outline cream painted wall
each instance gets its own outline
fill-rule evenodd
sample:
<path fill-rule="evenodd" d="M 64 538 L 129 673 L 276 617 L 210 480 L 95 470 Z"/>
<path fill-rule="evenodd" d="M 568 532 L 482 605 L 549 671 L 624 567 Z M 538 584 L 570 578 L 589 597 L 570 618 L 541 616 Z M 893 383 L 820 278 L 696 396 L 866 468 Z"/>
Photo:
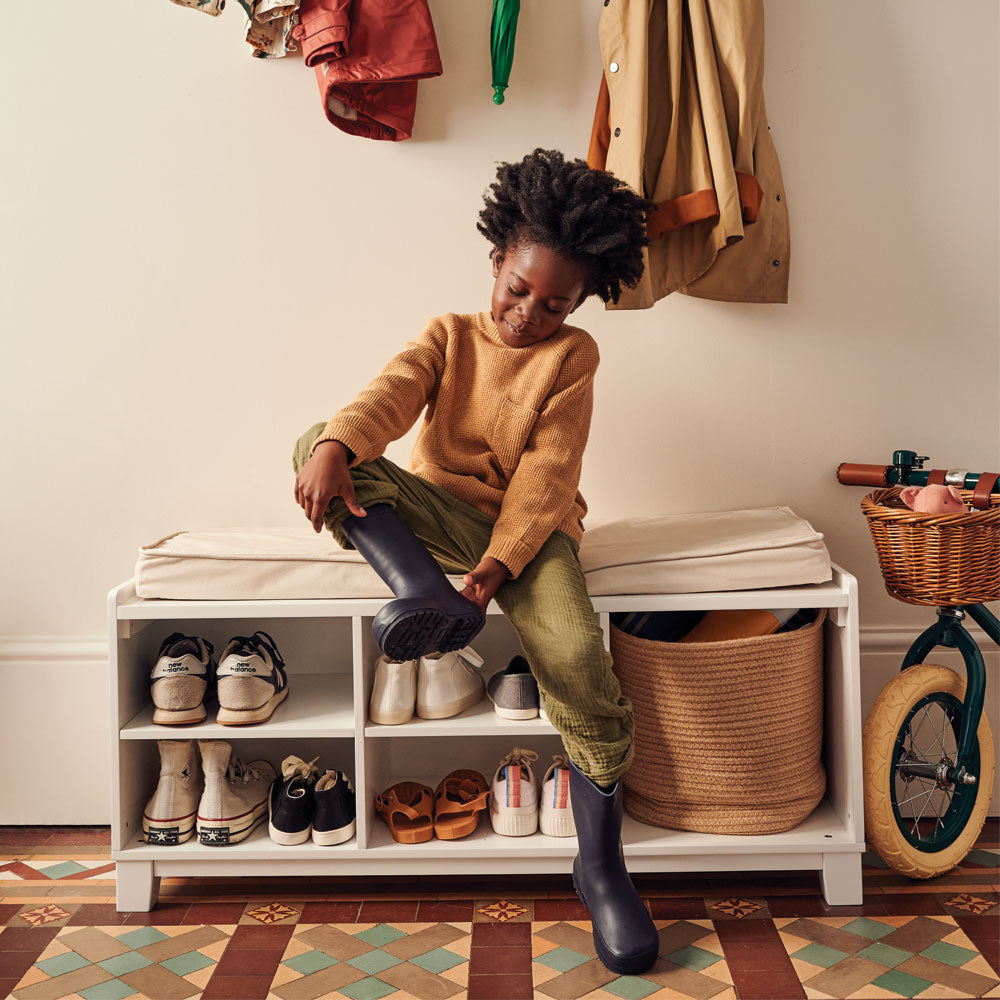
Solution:
<path fill-rule="evenodd" d="M 2 119 L 0 289 L 2 439 L 0 673 L 23 679 L 48 646 L 77 638 L 90 649 L 103 632 L 105 592 L 131 573 L 136 546 L 177 529 L 295 522 L 289 451 L 300 430 L 341 406 L 433 314 L 486 308 L 491 284 L 486 246 L 474 225 L 497 160 L 517 158 L 537 145 L 585 154 L 599 74 L 596 0 L 530 0 L 523 4 L 512 84 L 502 109 L 490 103 L 487 0 L 430 0 L 446 73 L 420 85 L 414 140 L 379 144 L 347 136 L 325 122 L 311 71 L 294 59 L 260 62 L 248 57 L 236 2 L 217 20 L 160 0 L 104 8 L 60 0 L 6 10 L 7 51 L 0 67 Z M 1000 465 L 998 302 L 998 9 L 994 0 L 767 0 L 767 107 L 784 174 L 792 227 L 791 299 L 787 307 L 713 303 L 674 295 L 647 312 L 607 313 L 591 301 L 576 316 L 600 341 L 603 360 L 582 486 L 595 518 L 786 504 L 824 530 L 832 555 L 861 580 L 862 625 L 870 630 L 919 625 L 927 615 L 885 596 L 858 503 L 862 494 L 834 482 L 839 461 L 881 462 L 897 447 L 917 448 L 941 465 Z M 103 815 L 105 721 L 94 710 L 51 712 L 52 686 L 94 684 L 91 652 L 84 671 L 67 655 L 61 682 L 38 671 L 34 700 L 3 701 L 4 758 L 40 728 L 71 727 L 96 760 L 88 811 L 71 798 L 60 820 Z M 30 818 L 10 783 L 0 795 L 0 823 Z M 389 456 L 404 463 L 409 439 L 391 446 Z"/>

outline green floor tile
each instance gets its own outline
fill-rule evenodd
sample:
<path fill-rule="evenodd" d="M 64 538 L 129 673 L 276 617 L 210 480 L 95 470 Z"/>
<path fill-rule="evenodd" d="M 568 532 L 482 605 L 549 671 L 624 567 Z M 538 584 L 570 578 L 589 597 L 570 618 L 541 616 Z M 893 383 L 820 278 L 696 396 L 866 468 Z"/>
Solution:
<path fill-rule="evenodd" d="M 720 961 L 720 956 L 699 948 L 693 945 L 689 945 L 666 956 L 666 960 L 695 972 L 699 972 L 708 967 Z"/>
<path fill-rule="evenodd" d="M 59 878 L 68 875 L 88 870 L 85 866 L 73 861 L 66 861 L 60 863 L 36 869 L 42 874 L 51 879 Z"/>
<path fill-rule="evenodd" d="M 432 951 L 410 959 L 410 962 L 436 975 L 469 960 L 444 948 L 439 948 Z"/>
<path fill-rule="evenodd" d="M 840 930 L 873 940 L 877 940 L 895 931 L 896 927 L 865 917 L 860 917 L 843 926 Z"/>
<path fill-rule="evenodd" d="M 860 957 L 888 967 L 893 968 L 913 957 L 912 953 L 886 945 L 877 941 L 856 953 Z"/>
<path fill-rule="evenodd" d="M 402 960 L 379 949 L 348 959 L 347 962 L 362 971 L 372 975 L 394 966 L 401 964 Z"/>
<path fill-rule="evenodd" d="M 84 967 L 92 963 L 75 952 L 71 951 L 54 957 L 36 962 L 36 966 L 50 976 L 55 977 Z"/>
<path fill-rule="evenodd" d="M 827 969 L 848 957 L 847 953 L 816 943 L 811 943 L 793 954 L 792 957 Z"/>
<path fill-rule="evenodd" d="M 284 961 L 283 964 L 305 975 L 313 973 L 337 964 L 337 960 L 318 950 L 313 950 L 295 956 Z"/>
<path fill-rule="evenodd" d="M 180 977 L 186 976 L 216 963 L 205 955 L 198 951 L 193 951 L 162 961 L 158 963 Z"/>
<path fill-rule="evenodd" d="M 149 959 L 136 952 L 130 952 L 95 963 L 100 967 L 115 977 L 141 969 L 153 964 Z"/>
<path fill-rule="evenodd" d="M 661 990 L 662 986 L 638 976 L 623 976 L 604 986 L 603 990 L 629 1000 L 641 1000 L 656 991 Z"/>
<path fill-rule="evenodd" d="M 391 993 L 397 992 L 396 988 L 370 976 L 351 984 L 339 987 L 339 992 L 349 997 L 353 1000 L 377 1000 Z"/>
<path fill-rule="evenodd" d="M 589 961 L 589 957 L 568 948 L 561 946 L 534 958 L 534 961 L 562 972 L 566 972 Z"/>
<path fill-rule="evenodd" d="M 944 942 L 939 941 L 921 951 L 921 955 L 955 967 L 961 967 L 977 956 L 978 952 Z"/>
<path fill-rule="evenodd" d="M 872 981 L 872 985 L 896 993 L 901 996 L 911 998 L 933 984 L 926 980 L 903 973 L 898 970 L 890 970 Z"/>
<path fill-rule="evenodd" d="M 115 935 L 115 939 L 130 948 L 137 949 L 166 939 L 168 936 L 154 927 L 144 927 L 119 935 Z"/>
<path fill-rule="evenodd" d="M 385 944 L 406 936 L 406 933 L 386 924 L 379 924 L 367 930 L 354 935 L 359 939 L 376 947 L 380 947 Z"/>
<path fill-rule="evenodd" d="M 113 979 L 79 991 L 79 995 L 86 1000 L 124 1000 L 124 998 L 137 995 L 137 991 L 132 987 L 118 979 Z"/>

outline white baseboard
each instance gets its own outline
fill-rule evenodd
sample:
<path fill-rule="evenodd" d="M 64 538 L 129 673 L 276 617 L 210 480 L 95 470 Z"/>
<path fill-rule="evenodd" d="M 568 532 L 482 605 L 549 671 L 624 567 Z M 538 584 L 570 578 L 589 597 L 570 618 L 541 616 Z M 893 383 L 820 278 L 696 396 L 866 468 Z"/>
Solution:
<path fill-rule="evenodd" d="M 17 763 L 6 769 L 0 789 L 0 824 L 106 824 L 110 815 L 110 754 L 106 736 L 110 724 L 107 638 L 92 636 L 0 636 L 0 678 L 5 696 L 0 701 L 0 759 Z M 861 628 L 862 708 L 866 715 L 879 690 L 894 676 L 918 630 L 908 626 L 884 625 Z M 1000 684 L 996 670 L 1000 655 L 977 625 L 969 629 L 983 650 L 989 674 L 988 684 Z M 961 672 L 960 655 L 952 650 L 936 650 L 934 659 Z M 986 701 L 995 740 L 1000 733 L 996 691 Z M 990 813 L 995 816 L 1000 808 L 1000 775 L 998 771 Z"/>

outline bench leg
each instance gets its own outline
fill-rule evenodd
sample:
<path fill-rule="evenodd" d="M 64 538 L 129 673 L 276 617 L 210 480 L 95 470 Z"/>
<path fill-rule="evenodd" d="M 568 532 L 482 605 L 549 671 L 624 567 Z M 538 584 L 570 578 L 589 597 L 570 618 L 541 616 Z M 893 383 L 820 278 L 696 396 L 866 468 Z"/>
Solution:
<path fill-rule="evenodd" d="M 823 855 L 823 866 L 821 872 L 821 883 L 823 898 L 829 906 L 843 905 L 860 905 L 863 901 L 863 894 L 860 853 L 832 853 Z"/>
<path fill-rule="evenodd" d="M 123 862 L 119 861 L 116 866 L 117 908 L 118 912 L 146 912 L 156 907 L 160 884 L 160 877 L 153 874 L 153 862 L 141 862 L 137 861 Z"/>

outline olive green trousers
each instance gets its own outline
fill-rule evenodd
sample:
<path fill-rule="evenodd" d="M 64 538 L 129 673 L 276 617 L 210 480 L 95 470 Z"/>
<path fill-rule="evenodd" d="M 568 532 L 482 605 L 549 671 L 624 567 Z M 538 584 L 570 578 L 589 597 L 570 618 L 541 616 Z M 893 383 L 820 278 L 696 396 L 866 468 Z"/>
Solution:
<path fill-rule="evenodd" d="M 567 753 L 581 771 L 599 785 L 612 784 L 626 770 L 632 758 L 634 725 L 630 703 L 622 696 L 586 586 L 574 539 L 555 530 L 520 575 L 501 584 L 495 599 L 516 632 L 538 685 L 544 709 L 563 740 Z M 393 506 L 447 574 L 467 573 L 480 562 L 490 542 L 494 520 L 442 488 L 403 469 L 383 457 L 350 469 L 358 504 L 365 508 L 382 503 Z M 341 547 L 352 548 L 340 525 L 349 512 L 341 497 L 333 498 L 323 520 Z M 326 425 L 317 423 L 297 441 L 293 461 L 296 473 L 309 458 L 311 446 Z"/>

